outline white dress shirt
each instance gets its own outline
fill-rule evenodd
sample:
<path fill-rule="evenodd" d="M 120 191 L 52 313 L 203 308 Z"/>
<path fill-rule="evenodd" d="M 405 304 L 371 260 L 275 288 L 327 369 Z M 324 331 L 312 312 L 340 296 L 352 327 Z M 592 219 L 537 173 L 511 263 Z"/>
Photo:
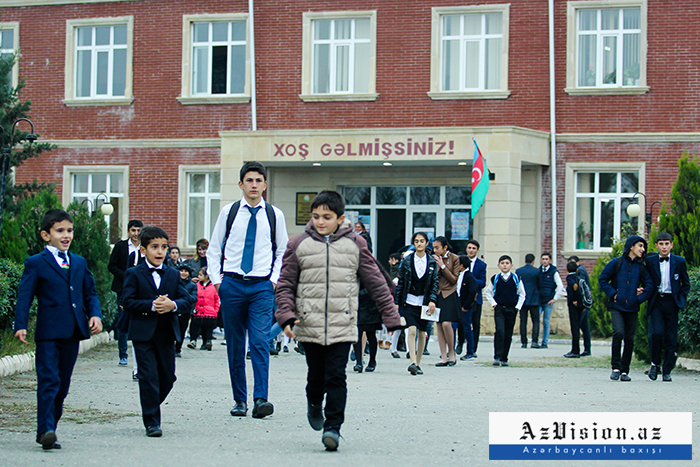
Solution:
<path fill-rule="evenodd" d="M 152 277 L 156 287 L 156 289 L 160 289 L 161 279 L 162 279 L 160 274 L 155 271 L 152 271 Z M 161 265 L 157 267 L 153 265 L 147 260 L 144 261 L 149 269 L 162 269 L 163 265 L 161 263 Z"/>
<path fill-rule="evenodd" d="M 522 280 L 518 281 L 518 287 L 517 291 L 518 295 L 518 301 L 515 307 L 518 310 L 522 309 L 522 307 L 526 298 L 526 292 Z M 494 291 L 494 286 L 492 281 L 488 279 L 486 289 L 484 290 L 484 294 L 490 304 L 494 307 L 497 305 L 493 295 Z M 501 277 L 498 281 L 508 281 L 512 273 L 506 273 L 508 274 L 500 273 Z M 555 277 L 558 277 L 558 274 L 555 274 Z"/>
<path fill-rule="evenodd" d="M 465 275 L 466 270 L 460 272 L 458 277 L 457 284 L 456 283 L 458 297 L 461 297 L 461 289 L 463 281 L 464 273 Z"/>
<path fill-rule="evenodd" d="M 52 252 L 52 254 L 57 262 L 57 263 L 61 268 L 63 261 L 63 259 L 58 256 L 59 249 L 51 245 L 46 245 L 46 250 L 47 248 L 51 254 Z M 65 251 L 66 255 L 66 261 L 70 266 L 70 261 L 68 253 L 68 250 Z"/>
<path fill-rule="evenodd" d="M 415 271 L 418 278 L 422 278 L 426 271 L 427 267 L 427 252 L 421 259 L 417 254 L 413 253 L 413 262 Z M 417 306 L 423 306 L 424 295 L 418 296 L 407 293 L 406 300 L 406 304 Z"/>
<path fill-rule="evenodd" d="M 559 272 L 557 270 L 557 273 L 553 275 L 555 283 L 556 288 L 555 290 L 555 294 L 553 298 L 554 301 L 557 301 L 564 293 L 565 289 L 562 282 Z M 548 270 L 551 266 L 546 267 L 548 268 L 541 268 L 542 272 L 547 272 Z"/>
<path fill-rule="evenodd" d="M 238 274 L 242 276 L 263 277 L 270 275 L 270 280 L 276 283 L 279 278 L 282 260 L 288 241 L 284 212 L 273 206 L 276 217 L 276 248 L 274 266 L 271 271 L 272 259 L 270 223 L 267 218 L 264 199 L 258 204 L 260 208 L 256 214 L 257 228 L 252 270 L 247 274 L 242 271 L 241 265 L 247 229 L 251 214 L 247 207 L 251 205 L 243 198 L 240 203 L 239 209 L 232 225 L 225 249 L 223 271 L 221 271 L 221 250 L 225 233 L 228 214 L 234 203 L 224 206 L 219 215 L 212 233 L 207 255 L 208 274 L 213 285 L 221 284 L 221 272 L 229 272 Z"/>
<path fill-rule="evenodd" d="M 660 267 L 661 279 L 659 287 L 659 292 L 666 294 L 671 294 L 672 292 L 670 272 L 670 258 L 669 261 L 660 261 Z"/>

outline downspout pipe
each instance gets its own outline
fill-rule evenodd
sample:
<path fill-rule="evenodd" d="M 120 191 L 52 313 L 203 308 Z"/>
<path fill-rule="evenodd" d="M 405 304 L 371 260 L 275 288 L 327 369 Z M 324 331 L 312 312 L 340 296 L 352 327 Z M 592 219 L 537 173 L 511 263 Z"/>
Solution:
<path fill-rule="evenodd" d="M 251 131 L 257 131 L 257 110 L 256 87 L 256 70 L 255 66 L 256 62 L 255 47 L 254 9 L 254 0 L 248 0 L 249 17 L 250 39 L 249 38 L 250 58 L 251 61 L 250 70 L 251 75 L 250 80 L 251 104 Z"/>
<path fill-rule="evenodd" d="M 555 88 L 554 23 L 554 0 L 548 0 L 549 32 L 549 67 L 550 89 L 550 152 L 551 160 L 550 164 L 551 178 L 551 224 L 552 232 L 551 236 L 552 240 L 552 263 L 556 266 L 558 256 L 557 213 L 557 162 L 556 139 L 556 121 Z"/>

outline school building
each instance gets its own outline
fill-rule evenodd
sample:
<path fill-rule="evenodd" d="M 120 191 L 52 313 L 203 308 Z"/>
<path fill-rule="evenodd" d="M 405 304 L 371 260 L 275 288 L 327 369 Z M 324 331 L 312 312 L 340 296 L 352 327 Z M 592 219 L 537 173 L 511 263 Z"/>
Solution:
<path fill-rule="evenodd" d="M 367 223 L 381 261 L 394 245 L 406 244 L 416 229 L 447 236 L 461 250 L 469 237 L 477 238 L 492 273 L 499 255 L 509 253 L 518 267 L 528 252 L 553 251 L 561 270 L 564 256 L 577 254 L 589 268 L 626 222 L 644 229 L 644 215 L 632 219 L 625 211 L 637 191 L 646 194 L 646 211 L 654 201 L 668 201 L 681 153 L 700 151 L 697 38 L 692 32 L 700 20 L 700 8 L 696 0 L 520 0 L 516 2 L 476 0 L 268 0 L 0 0 L 0 53 L 20 52 L 13 78 L 27 81 L 22 99 L 31 100 L 35 131 L 59 148 L 18 168 L 15 180 L 55 182 L 63 201 L 90 199 L 98 206 L 107 197 L 116 209 L 109 218 L 112 243 L 125 236 L 126 222 L 133 217 L 165 228 L 185 253 L 192 253 L 197 239 L 209 236 L 220 206 L 239 198 L 238 169 L 245 160 L 258 160 L 270 167 L 267 199 L 284 210 L 290 235 L 303 231 L 309 200 L 321 189 L 337 189 L 345 194 L 349 216 Z M 474 141 L 479 145 L 493 178 L 484 206 L 471 221 L 470 187 Z"/>

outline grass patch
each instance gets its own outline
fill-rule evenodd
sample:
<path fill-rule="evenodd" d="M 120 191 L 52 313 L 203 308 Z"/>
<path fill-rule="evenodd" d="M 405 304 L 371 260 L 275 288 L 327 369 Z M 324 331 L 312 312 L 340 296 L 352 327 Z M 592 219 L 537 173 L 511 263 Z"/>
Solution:
<path fill-rule="evenodd" d="M 4 330 L 0 332 L 0 358 L 10 355 L 16 355 L 35 351 L 34 335 L 33 330 L 29 330 L 28 333 L 27 340 L 28 344 L 24 344 L 14 337 L 14 333 L 10 330 Z"/>
<path fill-rule="evenodd" d="M 602 355 L 600 356 L 592 356 L 575 359 L 576 358 L 554 357 L 543 357 L 535 359 L 521 360 L 513 359 L 509 360 L 509 364 L 514 367 L 525 368 L 561 368 L 565 367 L 584 368 L 601 368 L 610 369 L 610 355 Z M 630 365 L 630 369 L 637 370 L 647 369 L 648 364 L 640 360 L 633 358 Z M 483 366 L 492 366 L 492 361 L 477 363 Z"/>

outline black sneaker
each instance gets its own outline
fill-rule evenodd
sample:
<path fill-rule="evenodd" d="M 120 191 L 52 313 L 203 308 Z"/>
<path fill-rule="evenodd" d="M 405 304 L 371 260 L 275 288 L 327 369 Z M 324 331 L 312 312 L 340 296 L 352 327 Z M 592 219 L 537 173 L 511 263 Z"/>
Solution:
<path fill-rule="evenodd" d="M 418 375 L 422 375 L 424 374 L 421 368 L 419 367 L 421 366 L 416 366 L 417 374 Z"/>
<path fill-rule="evenodd" d="M 539 349 L 541 346 L 537 343 L 532 343 L 530 347 L 531 348 L 535 349 Z"/>
<path fill-rule="evenodd" d="M 622 373 L 620 376 L 620 381 L 627 382 L 631 381 L 631 377 L 626 373 Z"/>
<path fill-rule="evenodd" d="M 339 444 L 340 435 L 339 434 L 339 430 L 334 428 L 330 428 L 325 430 L 324 431 L 322 437 L 322 441 L 327 451 L 337 451 Z"/>
<path fill-rule="evenodd" d="M 620 370 L 612 370 L 610 377 L 611 380 L 616 381 L 620 379 Z"/>
<path fill-rule="evenodd" d="M 657 379 L 658 373 L 658 366 L 653 364 L 652 364 L 650 369 L 648 372 L 648 376 L 650 379 L 655 381 Z"/>
<path fill-rule="evenodd" d="M 500 364 L 500 366 L 504 367 L 508 367 L 509 365 L 507 361 L 501 361 Z"/>
<path fill-rule="evenodd" d="M 320 431 L 323 429 L 323 425 L 325 421 L 323 413 L 323 409 L 322 404 L 311 404 L 309 401 L 307 411 L 307 417 L 311 427 L 316 431 Z"/>
<path fill-rule="evenodd" d="M 408 367 L 408 371 L 413 375 L 417 375 L 418 373 L 418 367 L 414 364 L 413 363 Z"/>

